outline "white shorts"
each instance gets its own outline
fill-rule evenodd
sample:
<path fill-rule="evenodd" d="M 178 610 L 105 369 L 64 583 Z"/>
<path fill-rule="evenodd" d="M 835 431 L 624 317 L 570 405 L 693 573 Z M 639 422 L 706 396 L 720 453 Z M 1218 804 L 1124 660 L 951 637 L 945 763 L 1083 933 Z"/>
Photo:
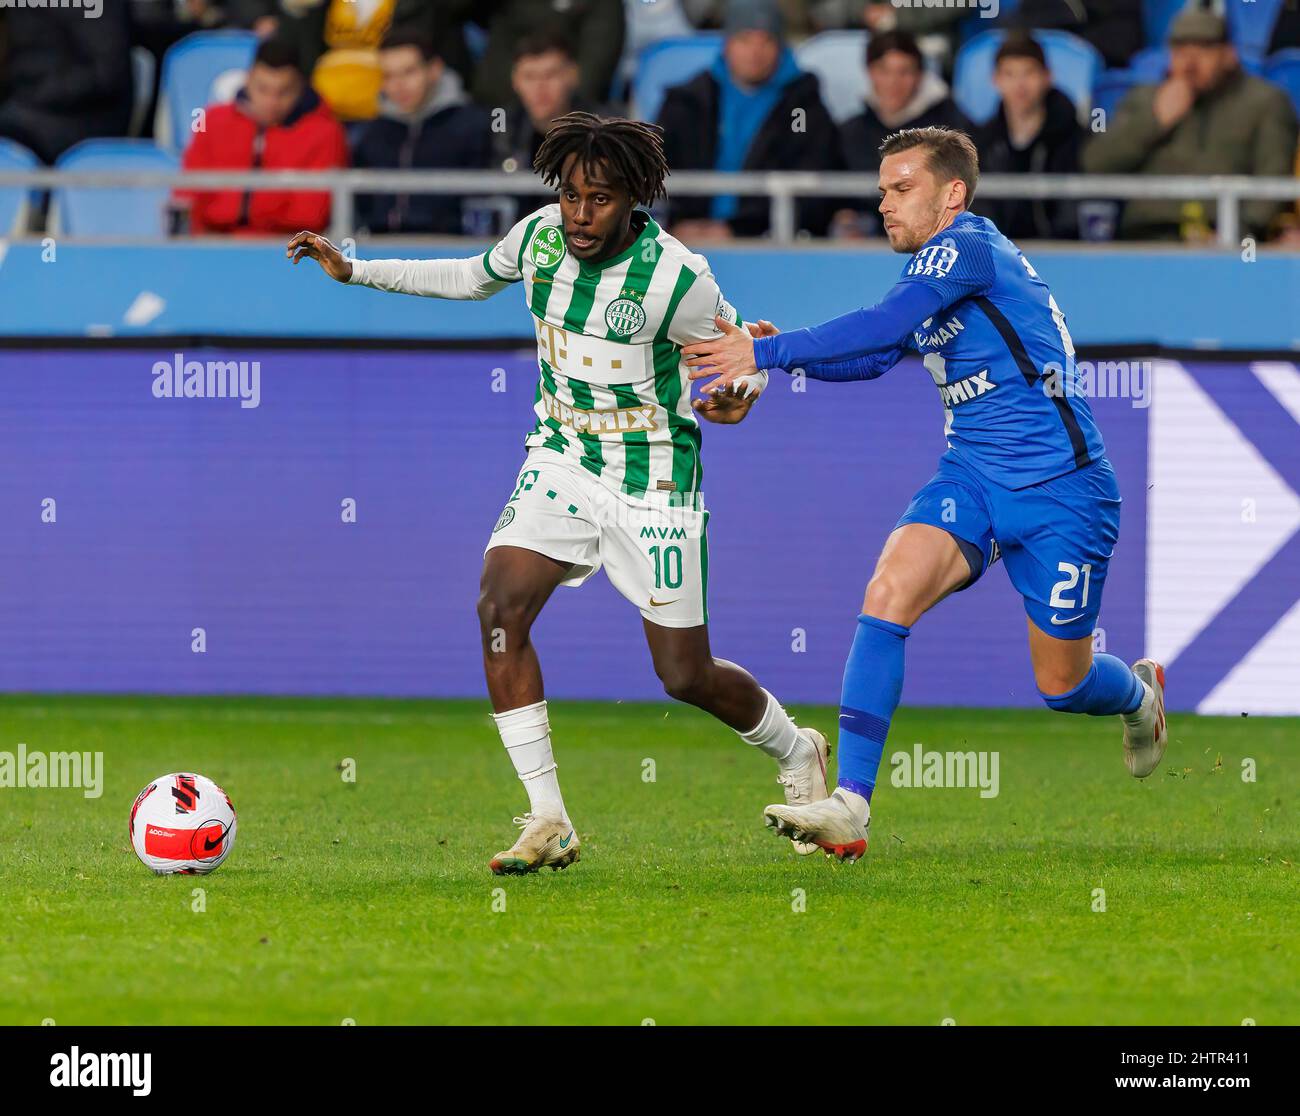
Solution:
<path fill-rule="evenodd" d="M 535 551 L 570 566 L 562 585 L 579 586 L 603 566 L 613 586 L 651 622 L 666 627 L 695 627 L 707 623 L 708 552 L 706 531 L 709 514 L 697 496 L 683 498 L 667 493 L 649 493 L 641 499 L 615 491 L 579 466 L 542 447 L 529 452 L 513 492 L 497 522 L 485 551 L 504 545 Z"/>

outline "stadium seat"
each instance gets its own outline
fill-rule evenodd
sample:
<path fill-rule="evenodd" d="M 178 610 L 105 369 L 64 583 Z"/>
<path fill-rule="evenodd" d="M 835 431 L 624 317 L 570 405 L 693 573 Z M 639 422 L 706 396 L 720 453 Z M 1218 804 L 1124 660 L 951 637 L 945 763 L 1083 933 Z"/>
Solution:
<path fill-rule="evenodd" d="M 154 130 L 157 143 L 166 150 L 181 153 L 188 144 L 192 112 L 211 103 L 231 100 L 242 84 L 242 76 L 251 63 L 258 41 L 254 33 L 241 31 L 193 32 L 170 47 L 163 58 L 159 100 Z"/>
<path fill-rule="evenodd" d="M 1107 120 L 1112 119 L 1119 105 L 1130 90 L 1136 85 L 1142 83 L 1141 79 L 1130 70 L 1108 70 L 1099 75 L 1093 87 L 1092 108 L 1104 110 Z"/>
<path fill-rule="evenodd" d="M 20 233 L 26 229 L 32 201 L 37 192 L 18 187 L 0 188 L 0 239 Z M 36 155 L 24 146 L 0 137 L 0 171 L 18 171 L 39 169 L 40 163 Z"/>
<path fill-rule="evenodd" d="M 157 66 L 154 56 L 145 47 L 133 46 L 130 53 L 133 82 L 132 109 L 127 134 L 133 138 L 142 135 L 146 115 L 154 93 Z"/>
<path fill-rule="evenodd" d="M 801 68 L 816 75 L 820 81 L 822 99 L 837 124 L 861 112 L 868 87 L 865 58 L 868 33 L 864 30 L 823 31 L 795 47 L 796 58 Z"/>
<path fill-rule="evenodd" d="M 1286 90 L 1298 114 L 1300 114 L 1300 48 L 1291 48 L 1277 52 L 1268 58 L 1265 64 L 1264 77 Z"/>
<path fill-rule="evenodd" d="M 1140 83 L 1151 84 L 1161 82 L 1168 71 L 1169 63 L 1169 50 L 1167 46 L 1150 46 L 1136 53 L 1129 59 L 1128 72 L 1133 74 Z"/>
<path fill-rule="evenodd" d="M 1005 26 L 1009 17 L 1019 9 L 1022 0 L 1001 0 L 997 7 L 996 15 L 989 17 L 978 11 L 960 20 L 957 25 L 959 42 L 963 43 L 989 29 Z"/>
<path fill-rule="evenodd" d="M 1268 51 L 1273 31 L 1283 4 L 1282 0 L 1231 0 L 1226 6 L 1227 20 L 1230 36 L 1243 60 L 1261 61 Z"/>
<path fill-rule="evenodd" d="M 996 112 L 1000 97 L 992 82 L 994 58 L 1005 33 L 998 31 L 987 31 L 978 35 L 959 49 L 954 64 L 953 95 L 959 107 L 975 123 L 984 123 Z M 1082 114 L 1090 108 L 1093 85 L 1103 69 L 1102 56 L 1092 45 L 1066 31 L 1038 31 L 1033 34 L 1043 48 L 1057 87 L 1070 96 Z"/>
<path fill-rule="evenodd" d="M 1167 45 L 1168 33 L 1173 20 L 1186 5 L 1187 0 L 1142 0 L 1142 11 L 1145 40 L 1149 47 L 1162 47 Z"/>
<path fill-rule="evenodd" d="M 720 51 L 723 37 L 715 32 L 682 38 L 669 38 L 649 45 L 640 54 L 636 71 L 631 87 L 632 114 L 642 120 L 655 121 L 667 90 L 676 85 L 682 84 L 713 64 Z"/>
<path fill-rule="evenodd" d="M 66 235 L 85 237 L 163 237 L 167 232 L 165 211 L 169 192 L 168 188 L 90 188 L 62 187 L 54 191 L 50 223 L 52 230 Z M 161 150 L 149 141 L 134 139 L 90 139 L 74 145 L 57 160 L 56 169 L 67 171 L 177 171 L 179 164 L 178 156 Z"/>

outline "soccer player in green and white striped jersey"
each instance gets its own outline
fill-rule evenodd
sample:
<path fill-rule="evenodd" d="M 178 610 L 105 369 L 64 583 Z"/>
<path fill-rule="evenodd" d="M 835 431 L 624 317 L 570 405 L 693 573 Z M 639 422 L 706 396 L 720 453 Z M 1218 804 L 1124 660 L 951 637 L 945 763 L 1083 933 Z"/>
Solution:
<path fill-rule="evenodd" d="M 539 150 L 533 167 L 560 198 L 519 221 L 488 253 L 467 259 L 348 261 L 323 236 L 300 232 L 287 247 L 291 259 L 313 258 L 336 280 L 392 292 L 456 299 L 482 299 L 518 284 L 531 313 L 538 344 L 539 378 L 526 459 L 485 551 L 479 607 L 486 677 L 496 725 L 531 801 L 515 844 L 491 859 L 493 872 L 509 874 L 566 866 L 578 858 L 579 841 L 560 794 L 538 656 L 530 638 L 531 626 L 557 585 L 579 585 L 603 566 L 614 586 L 640 610 L 655 668 L 669 695 L 710 712 L 777 762 L 787 801 L 801 805 L 825 798 L 828 746 L 821 732 L 796 726 L 777 701 L 742 668 L 712 655 L 707 630 L 708 514 L 702 501 L 699 415 L 718 423 L 740 422 L 767 381 L 762 372 L 723 392 L 692 402 L 683 344 L 719 333 L 718 321 L 738 322 L 705 261 L 659 227 L 645 208 L 664 193 L 665 165 L 660 129 L 640 122 L 572 113 L 557 120 Z"/>

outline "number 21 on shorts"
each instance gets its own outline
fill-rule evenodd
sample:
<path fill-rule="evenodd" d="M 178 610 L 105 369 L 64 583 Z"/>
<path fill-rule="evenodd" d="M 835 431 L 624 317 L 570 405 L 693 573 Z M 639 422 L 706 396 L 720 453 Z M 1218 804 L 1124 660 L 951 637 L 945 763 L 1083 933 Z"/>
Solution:
<path fill-rule="evenodd" d="M 1065 574 L 1064 578 L 1054 584 L 1049 603 L 1053 609 L 1067 609 L 1081 608 L 1086 609 L 1088 600 L 1092 564 L 1075 565 L 1062 561 L 1058 566 L 1058 572 Z M 1074 590 L 1082 578 L 1081 595 L 1076 603 L 1074 596 L 1068 597 L 1064 595 Z"/>

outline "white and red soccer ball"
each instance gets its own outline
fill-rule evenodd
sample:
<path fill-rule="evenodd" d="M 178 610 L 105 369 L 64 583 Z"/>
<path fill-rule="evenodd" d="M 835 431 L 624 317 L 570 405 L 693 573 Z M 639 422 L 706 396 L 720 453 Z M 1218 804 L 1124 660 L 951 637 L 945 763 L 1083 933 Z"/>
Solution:
<path fill-rule="evenodd" d="M 219 867 L 233 847 L 237 826 L 236 812 L 226 793 L 216 784 L 202 775 L 187 773 L 174 773 L 163 776 L 146 786 L 135 799 L 130 816 L 130 836 L 136 854 L 146 867 L 158 874 L 207 874 Z"/>

